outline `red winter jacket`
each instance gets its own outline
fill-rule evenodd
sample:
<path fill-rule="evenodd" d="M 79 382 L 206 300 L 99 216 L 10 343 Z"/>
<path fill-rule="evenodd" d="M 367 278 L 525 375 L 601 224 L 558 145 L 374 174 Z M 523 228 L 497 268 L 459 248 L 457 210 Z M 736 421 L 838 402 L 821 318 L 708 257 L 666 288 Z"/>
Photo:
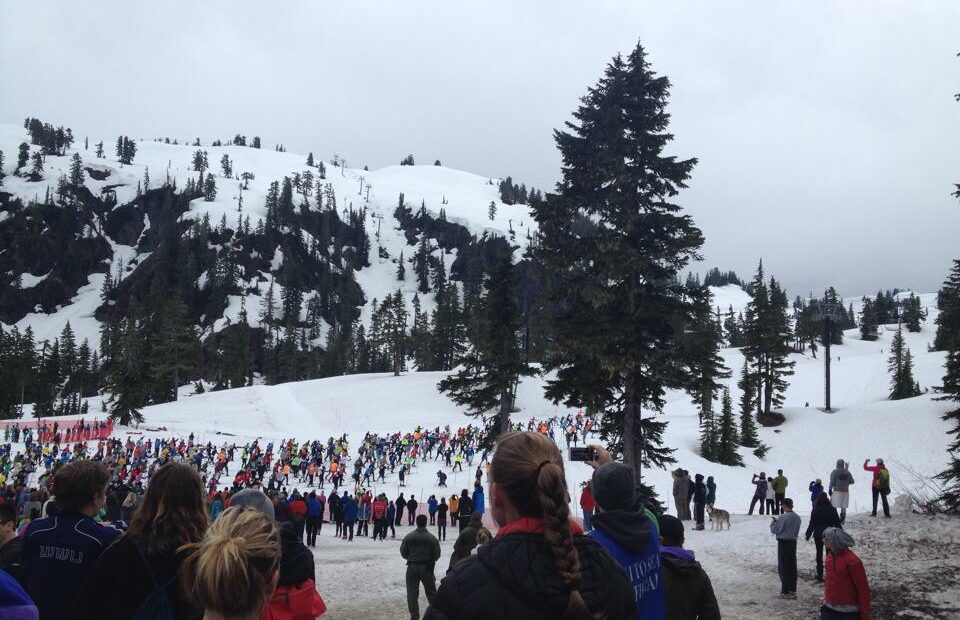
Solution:
<path fill-rule="evenodd" d="M 864 567 L 859 557 L 849 549 L 845 549 L 838 554 L 828 552 L 825 561 L 825 581 L 824 602 L 831 605 L 858 605 L 861 620 L 869 620 L 870 616 L 871 597 Z"/>
<path fill-rule="evenodd" d="M 307 508 L 306 504 L 303 500 L 298 498 L 288 503 L 288 514 L 292 520 L 301 520 L 305 519 L 307 512 Z"/>
<path fill-rule="evenodd" d="M 580 505 L 583 510 L 589 510 L 591 511 L 595 509 L 595 501 L 591 491 L 590 487 L 584 487 L 580 500 Z"/>
<path fill-rule="evenodd" d="M 885 466 L 878 465 L 874 466 L 869 466 L 864 462 L 863 470 L 872 472 L 873 477 L 872 482 L 872 489 L 878 489 L 881 487 L 879 478 L 879 474 L 881 470 L 885 469 Z"/>
<path fill-rule="evenodd" d="M 278 586 L 262 616 L 262 620 L 312 620 L 326 613 L 326 606 L 316 589 L 313 579 L 307 579 L 298 585 Z"/>
<path fill-rule="evenodd" d="M 386 515 L 388 507 L 388 502 L 383 499 L 378 499 L 373 502 L 372 507 L 372 514 L 374 519 L 384 518 Z"/>

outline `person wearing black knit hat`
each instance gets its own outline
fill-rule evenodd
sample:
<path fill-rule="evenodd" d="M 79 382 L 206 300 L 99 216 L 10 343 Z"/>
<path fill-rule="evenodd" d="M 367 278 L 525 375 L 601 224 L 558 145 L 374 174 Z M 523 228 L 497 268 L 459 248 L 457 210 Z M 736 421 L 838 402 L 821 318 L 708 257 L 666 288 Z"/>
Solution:
<path fill-rule="evenodd" d="M 655 521 L 649 513 L 637 507 L 636 479 L 632 467 L 622 463 L 614 462 L 608 452 L 599 446 L 592 446 L 598 455 L 597 461 L 587 462 L 595 468 L 591 481 L 596 507 L 592 522 L 593 530 L 588 534 L 602 544 L 624 569 L 631 581 L 633 587 L 638 618 L 665 618 L 664 588 L 661 575 L 659 535 Z"/>

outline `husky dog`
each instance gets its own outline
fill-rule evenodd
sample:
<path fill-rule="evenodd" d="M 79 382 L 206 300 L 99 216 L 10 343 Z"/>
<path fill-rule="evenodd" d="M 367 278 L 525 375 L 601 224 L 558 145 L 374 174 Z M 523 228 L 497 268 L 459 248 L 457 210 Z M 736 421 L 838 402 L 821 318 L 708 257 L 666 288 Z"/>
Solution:
<path fill-rule="evenodd" d="M 708 505 L 707 510 L 712 522 L 711 529 L 723 529 L 723 524 L 726 523 L 727 529 L 730 529 L 730 515 L 728 511 L 716 508 L 712 505 Z"/>

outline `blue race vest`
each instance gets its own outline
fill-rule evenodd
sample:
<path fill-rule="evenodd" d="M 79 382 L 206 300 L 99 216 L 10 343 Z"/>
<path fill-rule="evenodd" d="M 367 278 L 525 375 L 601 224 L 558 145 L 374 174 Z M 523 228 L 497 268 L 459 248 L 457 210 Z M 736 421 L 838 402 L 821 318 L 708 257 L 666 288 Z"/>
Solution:
<path fill-rule="evenodd" d="M 666 620 L 665 598 L 660 559 L 660 547 L 657 527 L 652 527 L 647 547 L 642 553 L 629 553 L 595 527 L 588 535 L 604 546 L 623 568 L 633 587 L 638 620 Z"/>

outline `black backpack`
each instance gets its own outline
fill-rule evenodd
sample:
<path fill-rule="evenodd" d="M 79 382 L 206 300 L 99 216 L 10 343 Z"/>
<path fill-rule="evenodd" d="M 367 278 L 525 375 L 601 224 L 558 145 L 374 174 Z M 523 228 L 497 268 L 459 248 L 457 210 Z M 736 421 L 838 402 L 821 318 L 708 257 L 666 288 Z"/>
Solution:
<path fill-rule="evenodd" d="M 149 575 L 153 588 L 141 602 L 132 616 L 132 620 L 175 620 L 175 615 L 167 591 L 168 587 L 176 581 L 180 575 L 179 568 L 172 578 L 162 584 L 158 582 L 141 547 L 137 544 L 133 543 Z"/>

